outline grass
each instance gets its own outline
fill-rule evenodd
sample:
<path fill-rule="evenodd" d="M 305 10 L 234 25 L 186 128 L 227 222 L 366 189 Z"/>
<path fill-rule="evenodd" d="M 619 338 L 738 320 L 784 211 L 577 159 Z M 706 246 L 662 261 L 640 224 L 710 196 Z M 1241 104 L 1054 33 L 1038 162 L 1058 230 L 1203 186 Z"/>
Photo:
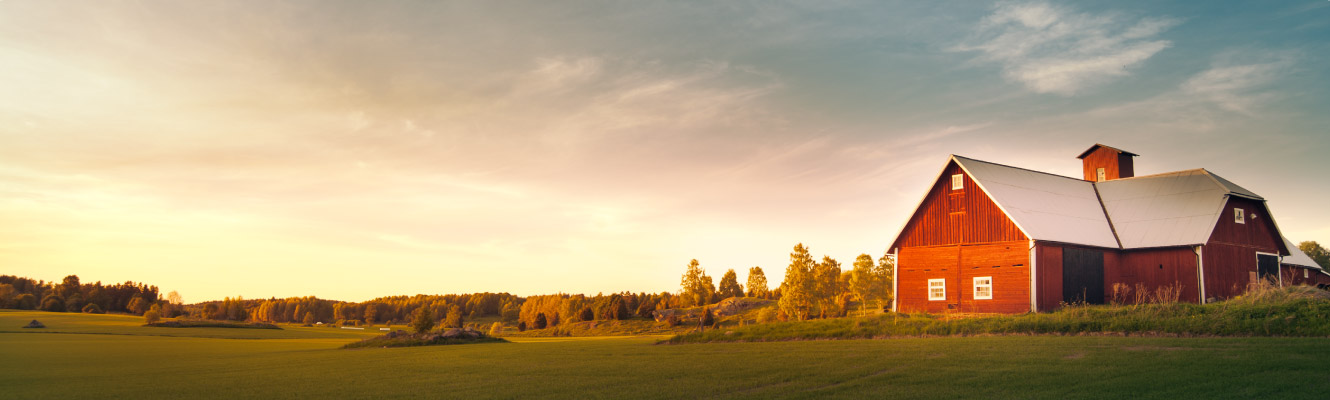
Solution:
<path fill-rule="evenodd" d="M 663 337 L 509 338 L 514 343 L 471 346 L 436 346 L 345 351 L 338 348 L 365 336 L 359 332 L 319 328 L 268 330 L 209 328 L 170 330 L 140 327 L 140 318 L 32 312 L 4 311 L 0 313 L 0 387 L 0 398 L 401 398 L 849 398 L 878 397 L 923 398 L 1323 398 L 1330 385 L 1330 375 L 1322 357 L 1330 352 L 1330 340 L 1322 338 L 1200 338 L 1009 336 L 774 342 L 661 346 L 652 344 Z M 45 334 L 17 328 L 33 318 L 68 334 Z M 197 336 L 156 336 L 146 332 L 180 332 Z M 254 340 L 255 333 L 283 336 Z"/>
<path fill-rule="evenodd" d="M 481 336 L 473 338 L 461 337 L 446 338 L 438 337 L 437 333 L 433 334 L 410 334 L 403 331 L 400 335 L 383 335 L 346 344 L 342 347 L 347 349 L 364 348 L 376 348 L 411 347 L 441 345 L 456 345 L 490 343 L 507 343 L 504 339 L 481 334 Z"/>
<path fill-rule="evenodd" d="M 275 324 L 267 323 L 250 323 L 230 321 L 199 320 L 182 319 L 145 324 L 145 326 L 155 327 L 178 328 L 227 328 L 250 329 L 283 329 Z"/>
<path fill-rule="evenodd" d="M 1212 336 L 1277 336 L 1330 337 L 1330 300 L 1324 291 L 1303 286 L 1286 288 L 1257 288 L 1240 298 L 1203 305 L 1184 303 L 1144 304 L 1139 305 L 1069 306 L 1057 312 L 1014 315 L 996 315 L 961 318 L 923 314 L 889 314 L 858 318 L 845 318 L 763 324 L 687 333 L 670 338 L 667 343 L 681 343 L 831 339 L 933 336 L 963 336 L 1005 334 L 1033 335 L 1044 334 L 1067 335 L 1104 334 L 1119 335 Z"/>

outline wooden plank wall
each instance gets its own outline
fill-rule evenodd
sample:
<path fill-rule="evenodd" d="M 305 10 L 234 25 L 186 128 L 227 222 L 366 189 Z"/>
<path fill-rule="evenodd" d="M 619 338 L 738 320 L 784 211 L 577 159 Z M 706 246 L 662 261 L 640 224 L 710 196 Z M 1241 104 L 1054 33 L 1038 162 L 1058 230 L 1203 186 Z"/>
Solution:
<path fill-rule="evenodd" d="M 1180 288 L 1179 301 L 1199 303 L 1199 280 L 1197 274 L 1197 256 L 1191 247 L 1155 249 L 1122 252 L 1118 257 L 1118 262 L 1112 264 L 1105 262 L 1105 292 L 1107 298 L 1111 298 L 1114 284 L 1120 283 L 1131 287 L 1133 292 L 1137 290 L 1136 285 L 1142 283 L 1147 290 L 1153 292 L 1164 286 L 1175 286 Z"/>
<path fill-rule="evenodd" d="M 1330 277 L 1317 271 L 1299 267 L 1294 267 L 1286 265 L 1281 265 L 1281 272 L 1285 285 L 1308 285 L 1312 286 L 1330 284 Z"/>
<path fill-rule="evenodd" d="M 964 188 L 960 190 L 951 190 L 951 175 L 964 173 L 955 162 L 950 162 L 941 177 L 930 189 L 927 196 L 892 247 L 895 248 L 1022 241 L 1028 240 L 1015 224 L 1004 214 L 967 174 L 964 178 Z"/>
<path fill-rule="evenodd" d="M 1119 166 L 1121 154 L 1116 151 L 1104 147 L 1100 147 L 1083 159 L 1083 175 L 1085 180 L 1093 182 L 1097 180 L 1097 173 L 1096 169 L 1101 167 L 1105 169 L 1106 180 L 1120 179 L 1121 173 Z"/>
<path fill-rule="evenodd" d="M 1264 213 L 1265 208 L 1261 202 L 1231 196 L 1222 212 L 1209 240 L 1203 249 L 1206 286 L 1206 294 L 1207 298 L 1224 299 L 1240 295 L 1252 281 L 1251 274 L 1257 272 L 1257 252 L 1279 254 L 1282 240 L 1277 237 L 1270 217 Z M 1236 224 L 1233 210 L 1240 207 L 1244 209 L 1246 214 L 1246 224 Z"/>
<path fill-rule="evenodd" d="M 1062 300 L 1062 264 L 1063 260 L 1062 247 L 1058 245 L 1043 243 L 1036 243 L 1036 271 L 1037 301 L 1038 311 L 1051 311 L 1059 308 Z"/>
<path fill-rule="evenodd" d="M 1027 241 L 1012 241 L 1002 243 L 956 246 L 908 247 L 900 249 L 898 280 L 898 311 L 905 312 L 1020 313 L 1029 311 L 1030 287 Z M 975 300 L 973 294 L 973 277 L 993 277 L 993 299 Z M 945 301 L 928 301 L 928 279 L 946 279 L 947 297 Z"/>

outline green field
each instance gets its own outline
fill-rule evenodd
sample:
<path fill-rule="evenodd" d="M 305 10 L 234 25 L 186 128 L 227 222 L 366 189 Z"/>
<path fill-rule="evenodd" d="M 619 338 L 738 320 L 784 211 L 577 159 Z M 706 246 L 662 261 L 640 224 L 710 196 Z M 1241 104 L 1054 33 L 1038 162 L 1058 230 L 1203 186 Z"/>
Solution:
<path fill-rule="evenodd" d="M 337 347 L 375 332 L 284 326 L 283 330 L 209 328 L 146 328 L 138 317 L 3 310 L 0 319 L 0 398 L 401 398 L 773 398 L 982 398 L 1326 398 L 1330 390 L 1330 338 L 1183 338 L 1012 336 L 656 345 L 661 336 L 569 338 L 510 338 L 510 343 L 382 349 L 341 350 Z M 18 329 L 33 318 L 49 326 L 41 330 Z"/>

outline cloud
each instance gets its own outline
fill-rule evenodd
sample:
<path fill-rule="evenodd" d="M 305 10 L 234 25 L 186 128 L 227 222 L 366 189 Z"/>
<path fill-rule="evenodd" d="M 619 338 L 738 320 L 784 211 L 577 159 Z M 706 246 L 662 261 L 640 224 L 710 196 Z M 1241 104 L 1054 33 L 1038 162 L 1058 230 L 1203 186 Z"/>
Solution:
<path fill-rule="evenodd" d="M 1024 85 L 1033 92 L 1070 96 L 1087 89 L 1130 74 L 1130 70 L 1171 45 L 1171 41 L 1154 38 L 1179 23 L 1178 19 L 1149 17 L 1133 20 L 1115 15 L 1098 16 L 1076 12 L 1044 3 L 999 3 L 991 14 L 983 19 L 966 43 L 953 47 L 953 51 L 982 53 L 974 60 L 981 63 L 996 63 L 1002 67 L 1004 79 Z"/>
<path fill-rule="evenodd" d="M 1224 110 L 1253 116 L 1256 108 L 1275 97 L 1274 93 L 1264 90 L 1274 81 L 1289 70 L 1294 62 L 1294 56 L 1287 54 L 1267 54 L 1261 60 L 1235 61 L 1231 55 L 1219 56 L 1210 68 L 1190 78 L 1179 87 L 1182 93 L 1207 102 Z"/>

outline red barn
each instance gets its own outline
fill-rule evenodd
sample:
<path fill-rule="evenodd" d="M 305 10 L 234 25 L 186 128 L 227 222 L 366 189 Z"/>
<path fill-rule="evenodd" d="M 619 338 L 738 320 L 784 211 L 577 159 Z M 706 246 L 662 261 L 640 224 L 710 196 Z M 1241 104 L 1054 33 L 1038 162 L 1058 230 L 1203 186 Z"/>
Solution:
<path fill-rule="evenodd" d="M 1084 177 L 1079 179 L 954 156 L 949 161 L 890 247 L 898 260 L 895 275 L 896 311 L 1016 313 L 1053 310 L 1065 302 L 1105 303 L 1116 284 L 1142 285 L 1151 292 L 1161 287 L 1178 288 L 1180 301 L 1203 302 L 1236 296 L 1257 279 L 1269 279 L 1282 284 L 1328 284 L 1330 276 L 1281 235 L 1263 197 L 1203 169 L 1134 177 L 1134 153 L 1098 144 L 1082 153 Z"/>

